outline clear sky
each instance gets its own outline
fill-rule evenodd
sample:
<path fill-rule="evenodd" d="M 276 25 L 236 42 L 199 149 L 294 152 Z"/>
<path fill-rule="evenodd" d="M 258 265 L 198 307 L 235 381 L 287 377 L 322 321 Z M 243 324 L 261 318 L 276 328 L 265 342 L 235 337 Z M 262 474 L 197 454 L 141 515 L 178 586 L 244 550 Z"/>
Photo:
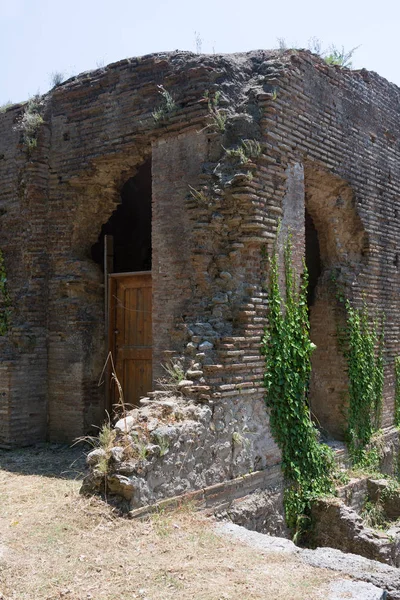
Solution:
<path fill-rule="evenodd" d="M 196 51 L 200 46 L 203 53 L 222 53 L 277 47 L 279 38 L 284 38 L 289 46 L 306 48 L 310 37 L 320 38 L 324 50 L 332 44 L 347 49 L 360 46 L 353 56 L 353 67 L 373 70 L 400 86 L 399 50 L 400 0 L 230 0 L 91 0 L 0 0 L 0 104 L 21 101 L 38 92 L 43 93 L 51 87 L 51 73 L 58 72 L 71 76 L 128 57 L 175 49 Z"/>

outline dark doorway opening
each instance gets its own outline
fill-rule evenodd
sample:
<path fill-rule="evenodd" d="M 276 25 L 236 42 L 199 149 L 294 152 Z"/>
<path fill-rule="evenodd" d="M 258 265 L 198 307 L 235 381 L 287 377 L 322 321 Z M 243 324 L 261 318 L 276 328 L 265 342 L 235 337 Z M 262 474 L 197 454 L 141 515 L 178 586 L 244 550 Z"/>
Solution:
<path fill-rule="evenodd" d="M 305 212 L 305 259 L 309 277 L 309 280 L 307 292 L 307 299 L 309 310 L 315 301 L 315 294 L 317 283 L 322 271 L 322 267 L 318 234 L 311 216 L 306 209 Z"/>
<path fill-rule="evenodd" d="M 113 236 L 113 265 L 112 272 L 119 273 L 151 270 L 151 211 L 152 191 L 151 158 L 139 167 L 135 176 L 130 178 L 123 186 L 121 192 L 121 202 L 108 221 L 102 227 L 98 241 L 92 247 L 92 259 L 104 269 L 104 235 Z"/>

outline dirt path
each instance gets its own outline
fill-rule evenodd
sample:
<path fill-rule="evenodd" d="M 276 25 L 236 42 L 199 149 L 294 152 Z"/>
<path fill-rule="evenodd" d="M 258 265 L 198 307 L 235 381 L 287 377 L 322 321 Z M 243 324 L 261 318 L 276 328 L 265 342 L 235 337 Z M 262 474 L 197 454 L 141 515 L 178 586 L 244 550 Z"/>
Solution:
<path fill-rule="evenodd" d="M 333 572 L 304 565 L 294 556 L 264 555 L 242 544 L 217 535 L 213 530 L 211 521 L 190 507 L 183 507 L 180 511 L 156 514 L 143 523 L 119 517 L 113 508 L 96 498 L 81 498 L 79 490 L 84 463 L 80 450 L 55 447 L 43 447 L 9 452 L 0 451 L 0 600 L 120 600 L 125 599 L 169 600 L 250 600 L 280 598 L 287 600 L 316 600 L 324 597 L 329 582 L 338 577 Z"/>

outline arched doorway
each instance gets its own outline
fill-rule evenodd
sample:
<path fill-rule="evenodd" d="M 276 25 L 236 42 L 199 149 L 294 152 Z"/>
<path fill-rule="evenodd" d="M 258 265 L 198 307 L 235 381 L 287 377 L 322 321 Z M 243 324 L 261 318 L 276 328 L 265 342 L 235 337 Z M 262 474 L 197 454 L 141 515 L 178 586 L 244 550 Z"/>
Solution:
<path fill-rule="evenodd" d="M 151 160 L 148 160 L 137 169 L 137 173 L 126 181 L 121 190 L 121 202 L 106 223 L 102 226 L 98 241 L 92 248 L 92 257 L 101 267 L 105 273 L 106 299 L 106 326 L 108 350 L 111 354 L 120 387 L 116 385 L 112 378 L 111 364 L 109 364 L 109 383 L 107 390 L 106 406 L 108 411 L 112 413 L 113 406 L 123 400 L 127 407 L 138 405 L 140 397 L 145 396 L 152 388 L 152 290 L 151 267 L 151 239 L 152 193 Z"/>
<path fill-rule="evenodd" d="M 347 367 L 338 338 L 338 332 L 343 326 L 343 307 L 338 301 L 339 290 L 337 281 L 338 273 L 344 273 L 344 280 L 348 281 L 361 261 L 366 241 L 364 228 L 355 208 L 353 193 L 348 183 L 329 173 L 310 166 L 305 167 L 305 232 L 306 262 L 309 273 L 308 303 L 310 322 L 310 337 L 317 347 L 312 356 L 312 368 L 309 395 L 311 412 L 321 430 L 326 437 L 339 440 L 343 439 L 346 428 L 346 406 L 348 390 Z"/>
<path fill-rule="evenodd" d="M 113 241 L 112 259 L 110 272 L 115 273 L 146 271 L 151 271 L 151 203 L 152 197 L 151 160 L 149 159 L 138 168 L 136 175 L 128 179 L 122 187 L 120 196 L 121 201 L 107 222 L 102 226 L 99 238 L 92 248 L 92 258 L 104 269 L 105 236 L 112 237 Z"/>

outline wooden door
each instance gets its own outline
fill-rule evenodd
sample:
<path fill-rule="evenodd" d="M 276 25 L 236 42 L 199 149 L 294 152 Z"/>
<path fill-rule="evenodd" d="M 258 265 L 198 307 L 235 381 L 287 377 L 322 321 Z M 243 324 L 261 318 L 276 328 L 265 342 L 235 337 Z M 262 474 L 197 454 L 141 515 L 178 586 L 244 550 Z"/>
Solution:
<path fill-rule="evenodd" d="M 116 373 L 123 390 L 125 405 L 139 406 L 139 398 L 152 390 L 152 284 L 150 272 L 129 273 L 113 274 L 109 276 L 109 304 L 110 308 L 109 329 L 109 343 L 115 366 Z M 112 386 L 111 401 L 115 405 L 118 401 L 118 392 L 114 383 Z"/>

